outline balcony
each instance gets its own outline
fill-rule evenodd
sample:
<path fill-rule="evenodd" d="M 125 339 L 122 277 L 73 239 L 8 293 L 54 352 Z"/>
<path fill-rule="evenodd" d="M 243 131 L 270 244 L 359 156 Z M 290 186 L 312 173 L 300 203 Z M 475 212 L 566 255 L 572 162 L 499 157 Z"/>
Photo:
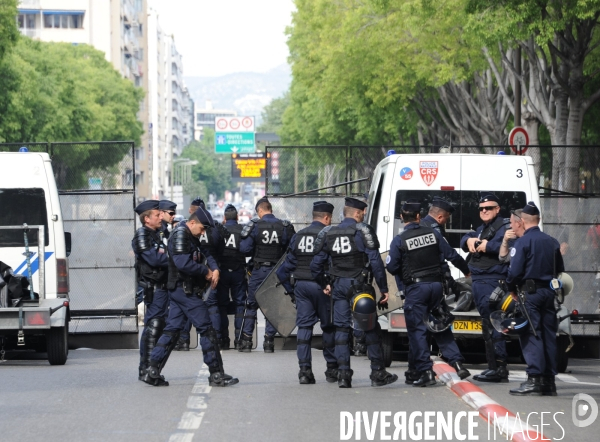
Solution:
<path fill-rule="evenodd" d="M 42 30 L 38 28 L 36 29 L 27 29 L 21 28 L 20 31 L 22 35 L 33 39 L 40 39 L 41 31 Z"/>

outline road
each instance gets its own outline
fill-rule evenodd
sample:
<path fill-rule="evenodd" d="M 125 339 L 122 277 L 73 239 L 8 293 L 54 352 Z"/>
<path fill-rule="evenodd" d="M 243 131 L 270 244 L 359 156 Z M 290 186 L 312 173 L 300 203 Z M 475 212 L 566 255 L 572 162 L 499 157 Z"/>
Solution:
<path fill-rule="evenodd" d="M 406 362 L 394 361 L 390 370 L 402 378 L 395 384 L 378 388 L 370 387 L 368 359 L 360 357 L 352 359 L 354 373 L 353 388 L 344 390 L 325 382 L 323 372 L 325 367 L 320 350 L 313 350 L 313 365 L 317 380 L 317 385 L 298 385 L 295 351 L 278 351 L 271 355 L 260 351 L 244 354 L 232 350 L 222 352 L 227 372 L 240 378 L 240 384 L 227 388 L 210 388 L 207 384 L 207 370 L 202 367 L 202 351 L 174 352 L 163 373 L 170 383 L 170 387 L 154 388 L 137 380 L 138 353 L 134 350 L 71 350 L 66 366 L 50 366 L 42 359 L 10 360 L 0 364 L 0 438 L 3 442 L 24 441 L 189 441 L 339 441 L 342 435 L 340 412 L 366 412 L 370 420 L 376 412 L 389 412 L 391 425 L 383 434 L 394 436 L 393 414 L 403 411 L 407 413 L 431 411 L 452 412 L 453 419 L 460 412 L 474 411 L 470 406 L 441 383 L 434 387 L 419 389 L 403 384 Z M 576 393 L 588 393 L 600 404 L 600 360 L 571 360 L 570 372 L 557 381 L 559 396 L 514 398 L 507 391 L 523 380 L 525 367 L 512 365 L 510 384 L 478 385 L 495 401 L 521 416 L 524 422 L 530 412 L 529 426 L 540 425 L 541 412 L 546 412 L 544 432 L 547 438 L 569 441 L 597 441 L 600 419 L 586 428 L 577 428 L 572 421 L 572 399 Z M 505 440 L 480 417 L 475 417 L 470 440 Z M 368 439 L 365 425 L 361 426 L 360 439 L 352 432 L 349 440 L 382 440 L 380 421 L 374 436 Z M 460 431 L 449 438 L 436 438 L 436 426 L 432 431 L 435 440 L 457 440 L 467 432 L 467 416 L 460 423 Z M 474 374 L 484 366 L 467 365 Z M 412 434 L 414 440 L 420 440 L 418 434 Z M 404 440 L 411 440 L 408 432 Z M 349 430 L 343 427 L 346 437 Z"/>

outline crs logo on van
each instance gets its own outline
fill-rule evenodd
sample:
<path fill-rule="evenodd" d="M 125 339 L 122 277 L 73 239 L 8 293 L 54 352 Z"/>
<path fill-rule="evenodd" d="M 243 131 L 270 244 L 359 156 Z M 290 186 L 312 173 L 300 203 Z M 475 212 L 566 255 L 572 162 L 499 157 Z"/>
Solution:
<path fill-rule="evenodd" d="M 429 186 L 434 182 L 437 176 L 438 168 L 438 161 L 420 161 L 419 170 L 420 168 L 420 174 L 425 184 Z"/>

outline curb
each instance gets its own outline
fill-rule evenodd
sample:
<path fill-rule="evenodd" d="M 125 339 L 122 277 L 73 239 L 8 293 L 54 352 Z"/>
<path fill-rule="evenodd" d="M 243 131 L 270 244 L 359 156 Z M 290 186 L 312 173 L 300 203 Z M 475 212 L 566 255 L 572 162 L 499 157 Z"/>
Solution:
<path fill-rule="evenodd" d="M 503 406 L 491 399 L 482 389 L 470 382 L 459 378 L 454 368 L 442 361 L 434 361 L 433 369 L 439 379 L 454 393 L 472 408 L 479 412 L 480 416 L 501 433 L 508 437 L 512 442 L 530 442 L 543 440 L 547 440 L 539 431 L 523 422 L 519 417 Z"/>

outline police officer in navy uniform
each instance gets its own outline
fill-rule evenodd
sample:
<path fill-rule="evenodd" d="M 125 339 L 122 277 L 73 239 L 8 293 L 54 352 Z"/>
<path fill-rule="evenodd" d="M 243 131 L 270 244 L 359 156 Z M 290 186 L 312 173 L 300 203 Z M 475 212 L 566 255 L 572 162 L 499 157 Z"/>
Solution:
<path fill-rule="evenodd" d="M 321 230 L 331 224 L 334 206 L 326 201 L 318 201 L 313 203 L 313 222 L 306 228 L 301 230 L 294 235 L 291 240 L 288 253 L 284 262 L 277 270 L 277 276 L 288 293 L 295 298 L 297 313 L 296 324 L 298 328 L 297 337 L 297 353 L 300 370 L 298 375 L 300 384 L 312 384 L 316 383 L 312 368 L 311 343 L 313 332 L 313 327 L 319 320 L 322 331 L 323 353 L 327 366 L 325 373 L 327 382 L 336 382 L 338 377 L 337 362 L 334 351 L 335 345 L 335 329 L 331 321 L 331 305 L 330 298 L 324 294 L 322 289 L 314 280 L 311 273 L 310 265 L 315 253 L 315 245 L 316 239 Z"/>
<path fill-rule="evenodd" d="M 478 375 L 473 376 L 474 380 L 485 382 L 508 382 L 507 358 L 506 345 L 502 334 L 492 327 L 490 320 L 490 309 L 489 300 L 492 293 L 499 285 L 499 281 L 506 279 L 509 264 L 499 261 L 499 251 L 505 232 L 509 225 L 509 220 L 499 216 L 500 210 L 499 200 L 496 195 L 488 192 L 481 195 L 479 202 L 480 217 L 484 223 L 478 227 L 476 231 L 465 234 L 461 240 L 461 248 L 466 252 L 470 252 L 468 263 L 472 279 L 472 290 L 477 309 L 482 317 L 482 331 L 485 343 L 488 369 Z"/>
<path fill-rule="evenodd" d="M 353 318 L 348 296 L 353 292 L 353 286 L 370 282 L 371 273 L 381 291 L 380 305 L 385 305 L 388 298 L 388 289 L 384 266 L 380 256 L 378 239 L 372 227 L 363 222 L 367 204 L 355 198 L 346 197 L 345 201 L 344 218 L 339 225 L 324 228 L 317 238 L 316 249 L 317 253 L 310 264 L 311 273 L 325 293 L 333 297 L 333 318 L 335 329 L 335 354 L 338 365 L 338 387 L 343 388 L 351 388 L 351 384 L 353 372 L 350 367 L 350 355 L 349 340 L 353 324 Z M 383 358 L 382 335 L 379 323 L 377 321 L 375 327 L 366 332 L 367 353 L 371 362 L 371 373 L 370 377 L 372 386 L 381 386 L 395 382 L 399 377 L 386 371 Z M 329 273 L 324 272 L 329 262 Z"/>
<path fill-rule="evenodd" d="M 564 264 L 560 249 L 560 245 L 556 239 L 542 232 L 538 226 L 540 221 L 540 212 L 535 203 L 530 201 L 523 209 L 520 217 L 525 227 L 524 234 L 515 242 L 510 254 L 510 266 L 506 280 L 508 288 L 515 298 L 517 289 L 525 294 L 525 307 L 537 335 L 536 337 L 528 326 L 519 337 L 524 358 L 527 365 L 526 371 L 529 378 L 520 387 L 510 390 L 510 395 L 556 396 L 555 376 L 557 372 L 557 352 L 556 335 L 558 328 L 558 321 L 556 316 L 555 297 L 556 293 L 550 283 L 559 273 L 564 272 Z M 518 216 L 513 212 L 512 218 Z"/>
<path fill-rule="evenodd" d="M 168 245 L 169 257 L 169 272 L 168 287 L 170 299 L 169 313 L 166 326 L 163 333 L 151 354 L 149 367 L 142 381 L 154 386 L 165 386 L 169 384 L 160 373 L 177 341 L 178 336 L 188 316 L 201 336 L 200 343 L 202 349 L 204 362 L 209 368 L 209 385 L 224 387 L 237 383 L 238 379 L 225 374 L 220 352 L 217 334 L 211 324 L 206 303 L 201 298 L 205 291 L 215 287 L 218 281 L 215 272 L 218 268 L 216 262 L 205 250 L 201 249 L 198 238 L 212 222 L 210 215 L 200 207 L 186 222 L 179 223 L 171 233 Z"/>
<path fill-rule="evenodd" d="M 468 276 L 469 270 L 465 261 L 448 243 L 437 230 L 420 224 L 420 203 L 415 200 L 408 200 L 402 207 L 402 218 L 405 223 L 404 230 L 391 241 L 389 255 L 386 261 L 388 272 L 399 277 L 402 281 L 405 292 L 404 310 L 409 340 L 410 350 L 416 368 L 421 376 L 411 384 L 417 387 L 424 387 L 436 384 L 427 339 L 428 330 L 424 321 L 434 309 L 438 308 L 443 300 L 443 286 L 445 282 L 443 265 L 447 259 Z M 464 360 L 457 346 L 450 328 L 434 334 L 437 343 L 444 356 L 455 369 L 461 378 L 467 378 L 470 374 L 462 364 Z"/>
<path fill-rule="evenodd" d="M 238 222 L 238 211 L 231 203 L 224 209 L 225 230 L 223 241 L 223 248 L 220 254 L 220 260 L 221 276 L 217 288 L 218 308 L 219 308 L 222 349 L 228 349 L 230 345 L 229 328 L 229 321 L 227 307 L 231 299 L 235 306 L 235 318 L 234 323 L 235 327 L 234 348 L 238 349 L 238 340 L 240 335 L 246 300 L 247 284 L 245 264 L 246 266 L 246 258 L 240 251 L 242 226 Z"/>
<path fill-rule="evenodd" d="M 206 207 L 204 202 L 202 198 L 198 196 L 190 203 L 189 211 L 188 209 L 189 214 L 194 214 L 197 209 L 201 207 L 205 209 L 206 211 Z"/>
<path fill-rule="evenodd" d="M 168 259 L 166 248 L 159 235 L 159 230 L 161 226 L 161 214 L 158 200 L 148 200 L 139 204 L 135 209 L 143 226 L 137 230 L 132 241 L 132 247 L 135 255 L 137 283 L 142 291 L 145 304 L 144 327 L 140 341 L 140 359 L 138 380 L 142 379 L 149 364 L 150 355 L 165 326 L 165 322 L 168 311 L 168 294 L 167 290 L 168 268 Z"/>
<path fill-rule="evenodd" d="M 159 210 L 160 208 L 162 218 L 160 232 L 162 236 L 165 240 L 168 240 L 170 233 L 169 226 L 173 227 L 173 222 L 176 212 L 177 204 L 171 201 L 167 200 L 159 200 Z"/>
<path fill-rule="evenodd" d="M 252 336 L 255 325 L 258 306 L 255 297 L 255 292 L 272 270 L 286 250 L 295 231 L 293 226 L 289 221 L 276 218 L 272 212 L 272 206 L 266 197 L 262 197 L 256 204 L 255 208 L 258 218 L 254 218 L 245 225 L 241 234 L 241 243 L 240 250 L 244 255 L 253 257 L 254 267 L 248 285 L 248 293 L 242 333 L 239 345 L 239 351 L 250 352 L 252 348 Z M 263 347 L 265 353 L 274 353 L 274 337 L 277 331 L 267 319 Z"/>

